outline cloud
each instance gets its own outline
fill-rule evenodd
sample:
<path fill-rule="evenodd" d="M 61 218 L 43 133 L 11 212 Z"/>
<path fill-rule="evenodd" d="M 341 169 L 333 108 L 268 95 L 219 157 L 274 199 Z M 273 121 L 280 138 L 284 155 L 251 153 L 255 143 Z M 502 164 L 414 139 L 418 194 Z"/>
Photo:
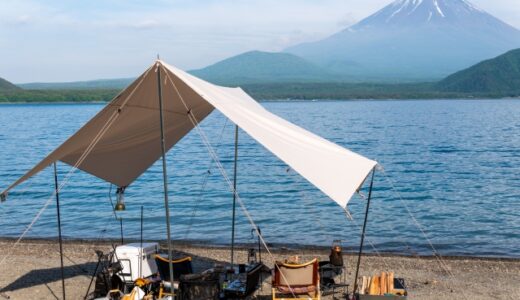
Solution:
<path fill-rule="evenodd" d="M 520 29 L 520 5 L 518 0 L 495 0 L 491 1 L 487 0 L 471 0 L 469 1 L 477 6 L 477 7 L 482 9 L 501 19 L 505 22 L 519 29 Z"/>
<path fill-rule="evenodd" d="M 345 14 L 342 18 L 337 21 L 338 26 L 344 28 L 350 27 L 351 26 L 358 22 L 359 20 L 360 19 L 356 18 L 352 12 L 347 12 L 349 13 L 345 13 Z"/>
<path fill-rule="evenodd" d="M 102 30 L 117 30 L 121 29 L 126 30 L 149 30 L 156 29 L 164 27 L 169 27 L 170 25 L 164 22 L 161 22 L 155 19 L 146 19 L 136 20 L 132 19 L 128 20 L 121 19 L 119 20 L 113 20 L 93 21 L 88 24 L 83 23 L 83 26 L 87 27 L 91 26 L 93 29 Z"/>
<path fill-rule="evenodd" d="M 11 22 L 12 25 L 25 25 L 31 22 L 31 18 L 29 15 L 25 14 L 24 15 L 20 15 L 14 18 Z"/>
<path fill-rule="evenodd" d="M 276 36 L 274 44 L 277 46 L 273 46 L 272 51 L 280 51 L 290 46 L 306 42 L 310 42 L 319 40 L 328 36 L 326 33 L 315 33 L 307 32 L 300 30 L 292 30 L 294 31 L 287 32 Z"/>
<path fill-rule="evenodd" d="M 144 20 L 135 24 L 133 24 L 133 27 L 137 29 L 151 29 L 160 27 L 162 25 L 159 21 L 150 19 L 146 20 Z"/>
<path fill-rule="evenodd" d="M 199 0 L 150 0 L 146 1 L 128 0 L 92 0 L 88 1 L 40 0 L 3 0 L 0 12 L 0 40 L 7 41 L 0 49 L 0 55 L 14 59 L 0 61 L 1 76 L 16 82 L 66 80 L 83 80 L 105 77 L 127 77 L 136 75 L 153 60 L 157 53 L 169 61 L 185 69 L 199 68 L 244 51 L 255 50 L 278 51 L 295 44 L 319 39 L 344 29 L 388 4 L 392 0 L 373 0 L 369 1 L 351 0 Z M 493 7 L 492 13 L 504 18 L 510 23 L 520 24 L 520 7 L 515 0 L 497 0 L 493 1 L 475 0 L 475 4 L 486 10 Z"/>

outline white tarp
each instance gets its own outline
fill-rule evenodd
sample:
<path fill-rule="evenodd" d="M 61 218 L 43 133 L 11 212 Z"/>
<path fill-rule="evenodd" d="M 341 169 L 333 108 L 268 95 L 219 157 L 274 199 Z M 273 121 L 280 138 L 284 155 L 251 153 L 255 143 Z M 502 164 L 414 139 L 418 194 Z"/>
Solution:
<path fill-rule="evenodd" d="M 200 123 L 214 108 L 218 110 L 253 138 L 340 205 L 344 207 L 377 163 L 322 138 L 271 113 L 239 88 L 229 88 L 217 86 L 197 78 L 183 71 L 158 61 L 112 101 L 100 112 L 76 133 L 26 174 L 5 190 L 3 194 L 54 162 L 60 160 L 119 186 L 128 186 L 157 160 L 161 154 L 160 141 L 157 72 L 160 68 L 162 90 L 166 148 L 170 149 L 194 127 L 190 114 Z"/>

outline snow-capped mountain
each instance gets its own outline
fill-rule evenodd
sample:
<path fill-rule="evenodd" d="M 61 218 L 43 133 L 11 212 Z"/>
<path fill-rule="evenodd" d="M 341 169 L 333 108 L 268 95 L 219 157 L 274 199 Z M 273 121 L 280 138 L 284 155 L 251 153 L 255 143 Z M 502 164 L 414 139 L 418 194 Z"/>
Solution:
<path fill-rule="evenodd" d="M 438 25 L 481 26 L 486 24 L 493 27 L 498 26 L 510 31 L 511 27 L 465 0 L 397 0 L 371 16 L 352 26 L 352 29 L 361 29 L 373 26 L 414 26 L 427 24 L 432 25 Z"/>
<path fill-rule="evenodd" d="M 356 24 L 323 40 L 311 43 L 307 43 L 288 48 L 286 52 L 293 53 L 331 70 L 360 79 L 417 80 L 437 79 L 486 59 L 499 55 L 511 49 L 520 47 L 520 31 L 496 18 L 465 0 L 397 0 L 370 16 Z"/>

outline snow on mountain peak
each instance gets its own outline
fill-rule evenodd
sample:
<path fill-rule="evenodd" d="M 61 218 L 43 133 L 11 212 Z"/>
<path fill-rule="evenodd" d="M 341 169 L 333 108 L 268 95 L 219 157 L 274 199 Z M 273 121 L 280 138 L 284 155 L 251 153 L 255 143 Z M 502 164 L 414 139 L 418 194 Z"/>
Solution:
<path fill-rule="evenodd" d="M 437 0 L 433 0 L 435 1 L 433 2 L 438 13 L 444 18 L 445 16 L 441 9 L 440 8 Z"/>
<path fill-rule="evenodd" d="M 353 26 L 355 30 L 360 29 L 366 25 L 373 26 L 378 24 L 383 25 L 402 25 L 437 24 L 453 24 L 463 22 L 472 19 L 474 21 L 488 14 L 471 3 L 467 0 L 396 0 L 379 11 L 356 25 Z"/>
<path fill-rule="evenodd" d="M 446 16 L 441 8 L 439 4 L 439 0 L 398 0 L 393 3 L 393 5 L 396 9 L 390 16 L 387 20 L 388 23 L 393 17 L 404 11 L 408 15 L 412 14 L 419 8 L 423 5 L 424 6 L 423 10 L 428 10 L 428 14 L 427 22 L 431 21 L 433 15 L 436 14 L 443 18 L 447 17 Z M 470 4 L 463 0 L 447 0 L 450 1 L 460 1 L 463 3 L 472 7 Z"/>
<path fill-rule="evenodd" d="M 405 6 L 412 5 L 416 7 L 420 5 L 423 1 L 424 0 L 396 0 L 398 1 L 394 1 L 393 4 L 395 6 Z"/>
<path fill-rule="evenodd" d="M 464 2 L 467 6 L 468 7 L 473 10 L 480 11 L 478 12 L 482 12 L 484 11 L 475 5 L 466 0 L 462 0 L 462 2 Z"/>

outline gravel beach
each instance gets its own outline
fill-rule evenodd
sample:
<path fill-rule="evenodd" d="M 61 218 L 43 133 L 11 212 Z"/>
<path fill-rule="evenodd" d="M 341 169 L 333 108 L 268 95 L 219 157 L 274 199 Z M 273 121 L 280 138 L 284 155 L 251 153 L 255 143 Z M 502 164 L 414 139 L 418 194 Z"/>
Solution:
<path fill-rule="evenodd" d="M 520 299 L 520 260 L 510 259 L 470 258 L 445 258 L 441 261 L 433 257 L 406 257 L 385 255 L 381 256 L 367 255 L 362 258 L 360 275 L 370 276 L 385 271 L 393 271 L 397 276 L 405 279 L 408 287 L 409 299 Z M 0 262 L 8 255 L 0 267 L 0 299 L 62 299 L 59 249 L 56 241 L 34 240 L 23 241 L 14 249 L 14 240 L 0 240 Z M 68 299 L 83 299 L 87 291 L 92 272 L 96 265 L 96 256 L 94 250 L 110 251 L 110 243 L 66 241 L 64 245 L 65 260 L 66 292 Z M 174 250 L 192 255 L 195 272 L 210 268 L 216 263 L 224 263 L 229 261 L 229 249 L 220 247 L 212 247 L 175 243 Z M 266 266 L 273 267 L 273 260 L 282 260 L 292 255 L 299 255 L 302 261 L 316 257 L 322 260 L 328 260 L 329 251 L 325 249 L 276 249 L 271 254 L 263 253 L 262 258 Z M 344 258 L 347 265 L 347 282 L 352 284 L 355 270 L 356 255 L 345 254 Z M 265 278 L 261 289 L 250 299 L 270 299 L 270 278 Z M 236 262 L 245 262 L 247 258 L 247 250 L 241 247 L 236 253 Z M 330 295 L 322 299 L 333 299 Z"/>

